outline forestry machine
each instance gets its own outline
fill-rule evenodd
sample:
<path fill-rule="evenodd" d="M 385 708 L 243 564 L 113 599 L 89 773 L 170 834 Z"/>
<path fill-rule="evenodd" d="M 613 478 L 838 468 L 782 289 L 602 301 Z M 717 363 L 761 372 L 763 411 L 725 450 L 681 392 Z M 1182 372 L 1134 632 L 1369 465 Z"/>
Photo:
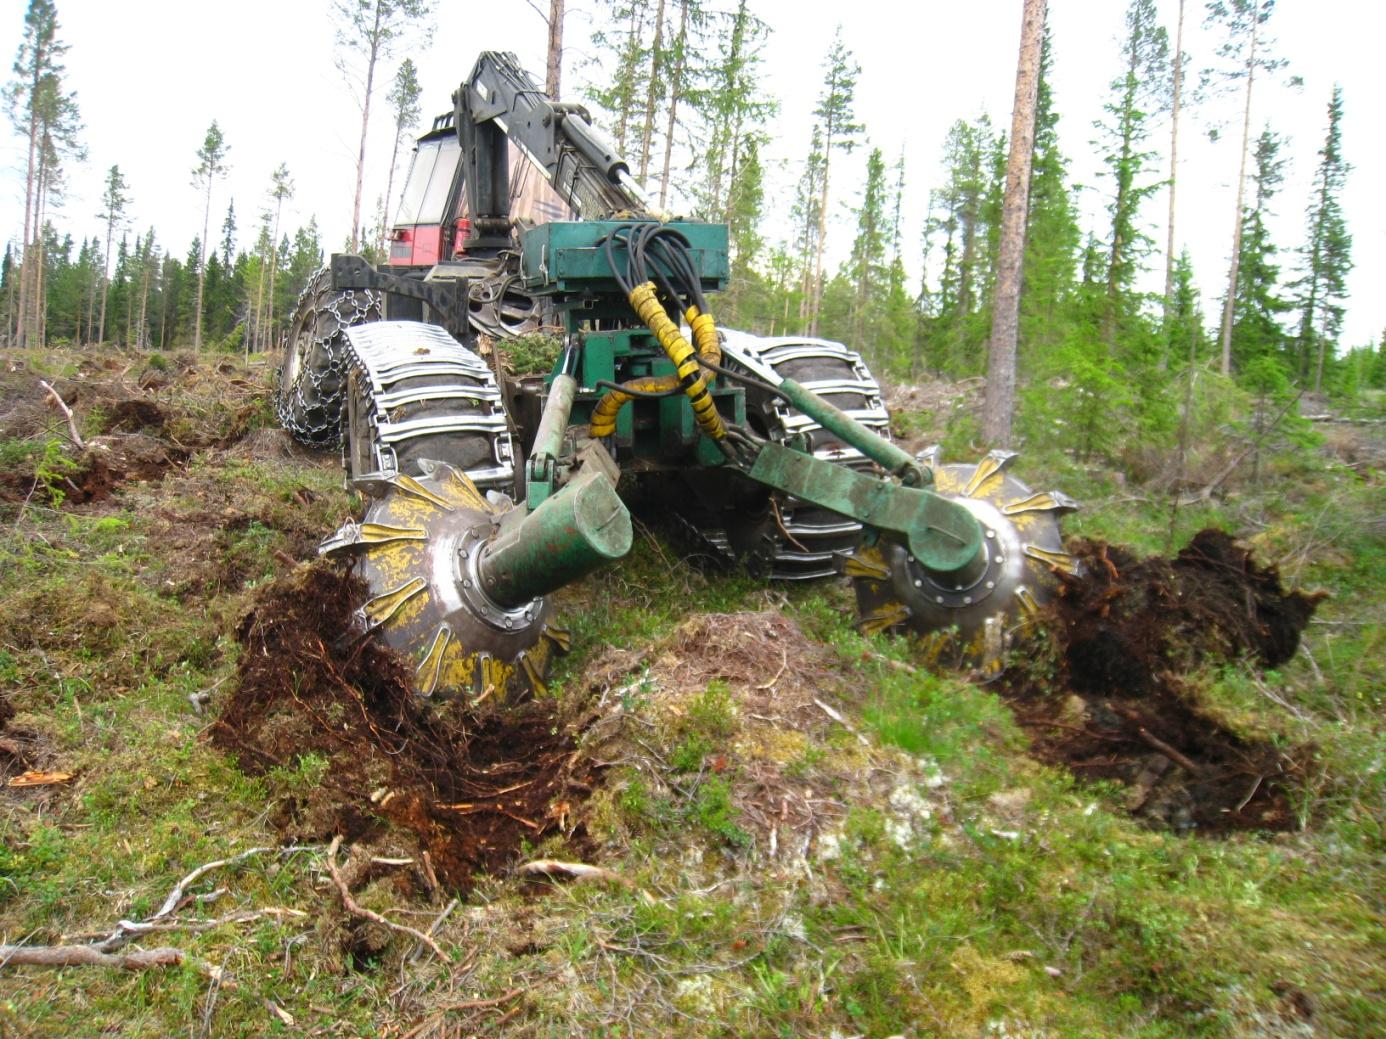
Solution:
<path fill-rule="evenodd" d="M 914 456 L 891 442 L 881 389 L 858 353 L 839 343 L 804 337 L 763 338 L 718 327 L 708 297 L 729 283 L 727 227 L 657 214 L 581 105 L 551 101 L 509 53 L 486 52 L 416 148 L 387 262 L 375 268 L 358 256 L 336 254 L 302 293 L 291 328 L 277 392 L 279 418 L 305 444 L 341 444 L 350 482 L 366 498 L 365 514 L 323 541 L 322 554 L 353 559 L 368 589 L 354 617 L 414 663 L 418 694 L 503 704 L 543 689 L 548 662 L 570 642 L 545 597 L 628 554 L 633 532 L 626 500 L 652 503 L 691 537 L 693 550 L 791 581 L 845 574 L 854 582 L 861 629 L 915 633 L 934 662 L 992 668 L 1074 560 L 1063 550 L 1057 520 L 1075 504 L 1058 492 L 1033 492 L 1007 471 L 1012 454 L 994 450 L 975 464 L 943 464 L 934 448 Z M 530 348 L 548 330 L 561 345 L 548 374 L 511 377 L 500 358 Z"/>

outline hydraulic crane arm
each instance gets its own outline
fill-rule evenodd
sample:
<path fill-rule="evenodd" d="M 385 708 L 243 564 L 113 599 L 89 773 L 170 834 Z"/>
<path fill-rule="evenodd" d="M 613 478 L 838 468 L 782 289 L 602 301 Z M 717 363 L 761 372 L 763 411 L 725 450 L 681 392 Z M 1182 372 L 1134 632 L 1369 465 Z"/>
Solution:
<path fill-rule="evenodd" d="M 463 171 L 472 223 L 467 249 L 504 248 L 511 245 L 508 142 L 513 142 L 541 171 L 581 220 L 596 220 L 646 216 L 648 207 L 629 175 L 629 166 L 592 126 L 587 111 L 579 105 L 552 101 L 509 52 L 483 51 L 470 75 L 455 94 L 456 124 L 463 156 Z"/>

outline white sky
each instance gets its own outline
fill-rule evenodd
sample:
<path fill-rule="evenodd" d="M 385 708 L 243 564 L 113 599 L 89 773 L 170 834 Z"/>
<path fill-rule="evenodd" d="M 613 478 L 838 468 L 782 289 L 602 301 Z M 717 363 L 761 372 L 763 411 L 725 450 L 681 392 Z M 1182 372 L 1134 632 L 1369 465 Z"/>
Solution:
<path fill-rule="evenodd" d="M 89 160 L 71 171 L 69 197 L 55 222 L 78 238 L 98 234 L 103 171 L 118 163 L 132 188 L 134 228 L 154 226 L 163 246 L 182 256 L 201 227 L 201 199 L 189 181 L 209 121 L 217 118 L 230 145 L 231 173 L 213 198 L 213 226 L 220 227 L 228 199 L 235 197 L 242 244 L 250 241 L 274 166 L 287 162 L 298 190 L 283 219 L 289 231 L 316 214 L 329 251 L 348 235 L 359 113 L 334 64 L 330 0 L 57 0 L 62 39 L 69 44 L 67 84 L 78 93 Z M 774 27 L 763 63 L 766 87 L 782 104 L 766 159 L 776 164 L 768 208 L 771 224 L 787 215 L 798 160 L 807 146 L 824 56 L 837 21 L 863 69 L 858 85 L 857 115 L 890 164 L 904 147 L 907 166 L 905 261 L 916 272 L 927 193 L 943 180 L 938 158 L 950 123 L 986 112 L 999 128 L 1009 128 L 1021 0 L 896 0 L 752 0 L 752 9 Z M 1345 88 L 1344 153 L 1355 168 L 1342 201 L 1354 242 L 1344 346 L 1378 339 L 1386 322 L 1386 202 L 1372 182 L 1386 166 L 1382 111 L 1386 82 L 1380 51 L 1386 8 L 1359 0 L 1281 0 L 1271 24 L 1282 54 L 1305 83 L 1298 92 L 1265 81 L 1252 112 L 1256 132 L 1265 122 L 1290 139 L 1282 153 L 1290 159 L 1272 230 L 1282 250 L 1282 276 L 1291 274 L 1334 81 Z M 1102 235 L 1105 192 L 1092 128 L 1116 72 L 1124 0 L 1049 0 L 1054 50 L 1053 86 L 1061 139 L 1075 181 L 1085 185 L 1085 225 Z M 1189 248 L 1210 312 L 1225 280 L 1240 113 L 1238 98 L 1227 97 L 1182 120 L 1178 239 Z M 480 49 L 512 49 L 542 82 L 544 25 L 527 0 L 439 0 L 432 40 L 403 47 L 421 69 L 425 118 L 442 111 Z M 17 241 L 22 226 L 23 156 L 17 137 L 0 145 L 0 230 Z M 569 0 L 564 94 L 573 98 L 594 53 L 589 40 L 594 0 Z M 829 249 L 844 255 L 853 233 L 847 207 L 862 181 L 866 152 L 834 158 L 835 217 Z M 365 204 L 372 206 L 384 189 L 390 142 L 381 88 L 373 115 Z M 1201 27 L 1204 3 L 1188 0 L 1185 45 L 1196 68 L 1208 63 L 1216 43 Z M 13 59 L 27 0 L 0 0 L 0 61 Z M 1149 232 L 1163 250 L 1166 200 L 1161 194 L 1143 210 Z M 1167 157 L 1168 123 L 1157 130 L 1151 146 Z M 1215 120 L 1225 125 L 1221 143 L 1209 143 L 1205 128 Z M 1177 0 L 1160 0 L 1171 38 Z M 1161 285 L 1162 258 L 1153 255 L 1150 288 Z"/>

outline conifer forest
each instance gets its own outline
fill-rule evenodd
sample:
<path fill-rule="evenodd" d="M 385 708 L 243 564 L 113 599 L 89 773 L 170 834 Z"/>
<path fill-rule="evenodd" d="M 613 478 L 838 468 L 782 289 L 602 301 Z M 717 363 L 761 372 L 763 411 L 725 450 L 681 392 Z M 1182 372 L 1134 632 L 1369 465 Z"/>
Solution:
<path fill-rule="evenodd" d="M 224 10 L 137 0 L 127 41 L 100 41 L 108 13 L 72 0 L 0 4 L 6 116 L 0 288 L 0 1036 L 685 1036 L 1361 1038 L 1386 1034 L 1386 216 L 1371 184 L 1386 80 L 1361 64 L 1386 15 L 1339 0 L 1307 20 L 1303 0 L 997 0 L 954 7 L 740 0 L 316 0 Z M 578 293 L 556 247 L 534 264 L 531 233 L 549 221 L 576 236 L 591 219 L 615 228 L 588 250 L 608 264 Z M 533 89 L 557 146 L 548 184 L 533 175 L 534 138 L 477 105 L 529 104 Z M 534 83 L 510 98 L 466 79 L 482 52 L 514 52 Z M 487 185 L 509 155 L 503 219 L 446 164 Z M 594 487 L 607 517 L 593 535 L 576 500 Z M 923 548 L 976 533 L 969 563 Z M 607 179 L 590 190 L 563 147 Z M 369 352 L 415 335 L 388 363 Z M 619 201 L 592 217 L 592 189 Z M 938 90 L 937 65 L 968 87 Z M 164 97 L 134 93 L 163 72 Z"/>

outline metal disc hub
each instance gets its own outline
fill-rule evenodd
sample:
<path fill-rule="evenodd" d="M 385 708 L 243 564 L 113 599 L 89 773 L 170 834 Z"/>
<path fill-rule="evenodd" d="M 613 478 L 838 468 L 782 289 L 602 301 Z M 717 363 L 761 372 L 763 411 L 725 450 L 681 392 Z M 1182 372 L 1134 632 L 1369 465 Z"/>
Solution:
<path fill-rule="evenodd" d="M 321 555 L 351 558 L 370 592 L 355 614 L 359 626 L 374 633 L 413 664 L 415 688 L 421 695 L 503 705 L 542 691 L 549 658 L 569 645 L 567 632 L 548 624 L 549 610 L 543 598 L 509 608 L 494 602 L 484 593 L 476 566 L 503 510 L 483 495 L 465 474 L 446 464 L 429 464 L 419 478 L 399 474 L 375 481 L 364 521 L 350 521 L 320 546 Z"/>
<path fill-rule="evenodd" d="M 937 574 L 920 565 L 903 544 L 884 538 L 859 549 L 844 568 L 854 579 L 861 628 L 865 631 L 903 631 L 919 636 L 929 663 L 997 670 L 1005 651 L 1024 633 L 1057 586 L 1056 572 L 1077 573 L 1078 563 L 1063 547 L 1057 519 L 1077 507 L 1073 500 L 1057 491 L 1035 492 L 1005 470 L 1015 454 L 995 450 L 976 464 L 939 464 L 936 448 L 919 455 L 934 475 L 934 491 L 966 507 L 983 529 L 983 564 L 964 577 Z"/>

